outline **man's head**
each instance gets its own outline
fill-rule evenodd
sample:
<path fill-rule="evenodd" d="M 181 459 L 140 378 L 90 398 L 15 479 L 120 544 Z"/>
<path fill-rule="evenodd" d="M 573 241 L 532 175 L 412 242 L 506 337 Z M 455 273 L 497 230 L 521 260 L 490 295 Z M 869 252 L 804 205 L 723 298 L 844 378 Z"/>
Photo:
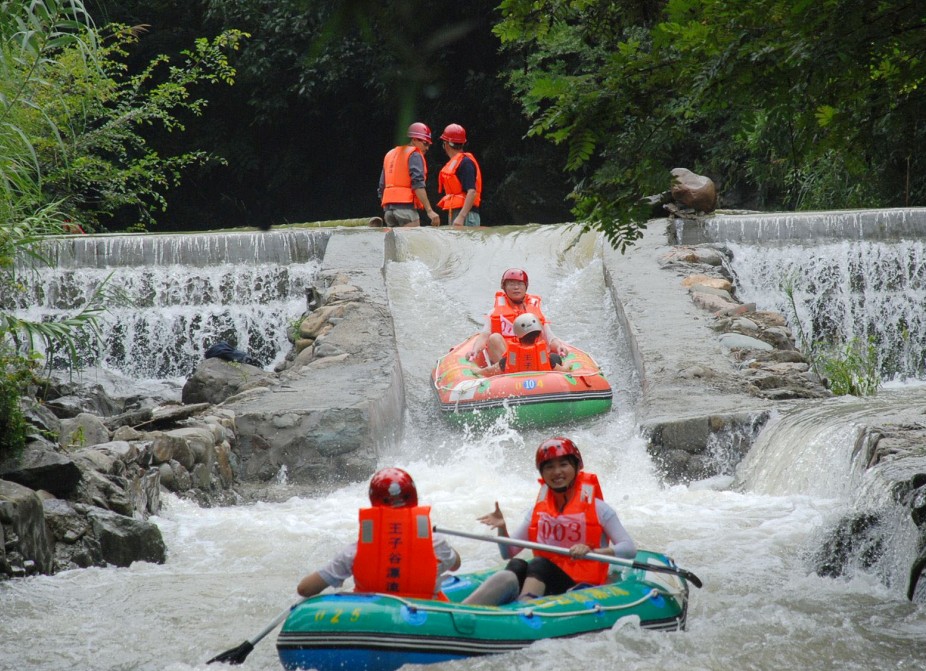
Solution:
<path fill-rule="evenodd" d="M 417 491 L 414 481 L 408 473 L 398 468 L 384 468 L 373 475 L 369 487 L 369 496 L 371 504 L 375 507 L 405 508 L 417 506 Z"/>
<path fill-rule="evenodd" d="M 407 133 L 412 145 L 425 153 L 432 143 L 431 136 L 431 130 L 427 125 L 421 122 L 414 122 L 409 127 Z"/>
<path fill-rule="evenodd" d="M 517 303 L 521 303 L 524 299 L 529 284 L 528 275 L 523 269 L 512 268 L 505 271 L 502 276 L 500 284 L 501 288 L 512 302 Z"/>
<path fill-rule="evenodd" d="M 458 124 L 449 124 L 444 130 L 440 138 L 447 145 L 454 150 L 461 151 L 467 140 L 465 129 Z"/>

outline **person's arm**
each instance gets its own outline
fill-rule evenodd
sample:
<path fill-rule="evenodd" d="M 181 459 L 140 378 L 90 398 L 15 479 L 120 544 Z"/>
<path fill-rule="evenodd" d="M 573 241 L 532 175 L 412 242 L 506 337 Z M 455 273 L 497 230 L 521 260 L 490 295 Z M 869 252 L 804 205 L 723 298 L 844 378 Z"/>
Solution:
<path fill-rule="evenodd" d="M 478 336 L 473 342 L 470 352 L 467 354 L 467 358 L 471 361 L 475 359 L 479 352 L 485 349 L 488 339 L 491 334 L 491 320 L 490 315 L 487 314 L 484 319 L 483 327 Z"/>
<path fill-rule="evenodd" d="M 475 187 L 476 183 L 476 168 L 474 163 L 465 155 L 457 170 L 457 177 L 459 178 L 461 186 L 466 195 L 463 204 L 452 222 L 448 222 L 455 226 L 460 227 L 464 225 L 466 217 L 472 208 L 477 194 Z"/>
<path fill-rule="evenodd" d="M 306 598 L 318 594 L 327 587 L 339 587 L 352 575 L 353 563 L 356 556 L 356 543 L 350 543 L 342 548 L 334 558 L 324 567 L 305 576 L 297 586 L 297 593 Z"/>
<path fill-rule="evenodd" d="M 445 536 L 436 532 L 432 539 L 435 555 L 438 561 L 438 574 L 459 569 L 461 562 L 460 554 L 450 545 Z"/>
<path fill-rule="evenodd" d="M 457 215 L 452 223 L 454 226 L 461 227 L 465 224 L 466 217 L 472 208 L 474 202 L 477 194 L 476 190 L 474 188 L 468 190 L 463 204 Z"/>
<path fill-rule="evenodd" d="M 440 219 L 438 214 L 433 209 L 430 204 L 425 188 L 416 188 L 414 190 L 417 197 L 424 206 L 425 212 L 429 219 L 432 226 L 440 226 Z"/>
<path fill-rule="evenodd" d="M 424 174 L 424 158 L 419 151 L 414 151 L 409 158 L 408 165 L 412 188 L 416 196 L 423 206 L 426 214 L 432 226 L 440 226 L 440 221 L 439 216 L 433 209 L 429 201 L 425 188 L 426 184 Z"/>
<path fill-rule="evenodd" d="M 378 197 L 381 201 L 383 196 L 385 187 L 385 175 L 382 169 L 379 180 L 377 194 L 378 192 Z"/>
<path fill-rule="evenodd" d="M 574 557 L 580 557 L 590 552 L 628 559 L 633 559 L 636 555 L 637 550 L 634 542 L 620 521 L 616 511 L 603 501 L 597 498 L 596 503 L 596 512 L 609 543 L 599 548 L 592 548 L 584 544 L 578 544 L 570 549 L 570 554 Z"/>
<path fill-rule="evenodd" d="M 488 514 L 478 518 L 478 521 L 497 530 L 498 536 L 503 537 L 509 537 L 506 521 L 497 501 L 496 500 L 494 510 Z M 503 559 L 510 559 L 520 552 L 522 548 L 499 544 L 499 550 Z M 526 529 L 523 533 L 526 539 Z M 518 531 L 521 531 L 520 526 Z"/>
<path fill-rule="evenodd" d="M 302 578 L 297 587 L 297 593 L 301 596 L 307 598 L 314 596 L 330 586 L 321 576 L 319 572 L 316 571 Z"/>
<path fill-rule="evenodd" d="M 544 323 L 543 328 L 543 336 L 549 346 L 550 351 L 560 355 L 561 357 L 565 357 L 568 353 L 568 347 L 564 341 L 558 337 L 554 335 L 548 324 Z"/>

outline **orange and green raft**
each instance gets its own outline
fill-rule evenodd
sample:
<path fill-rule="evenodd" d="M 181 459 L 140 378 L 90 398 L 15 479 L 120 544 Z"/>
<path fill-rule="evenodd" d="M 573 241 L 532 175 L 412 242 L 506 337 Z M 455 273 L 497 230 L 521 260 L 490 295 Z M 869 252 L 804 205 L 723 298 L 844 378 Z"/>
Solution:
<path fill-rule="evenodd" d="M 443 413 L 454 423 L 467 424 L 491 422 L 503 415 L 508 415 L 513 423 L 520 426 L 539 426 L 563 423 L 606 412 L 612 408 L 613 393 L 611 387 L 598 365 L 590 355 L 574 347 L 570 347 L 569 353 L 563 360 L 563 371 L 550 370 L 512 373 L 483 377 L 477 375 L 478 365 L 466 358 L 478 333 L 474 334 L 438 360 L 432 372 L 432 381 Z"/>

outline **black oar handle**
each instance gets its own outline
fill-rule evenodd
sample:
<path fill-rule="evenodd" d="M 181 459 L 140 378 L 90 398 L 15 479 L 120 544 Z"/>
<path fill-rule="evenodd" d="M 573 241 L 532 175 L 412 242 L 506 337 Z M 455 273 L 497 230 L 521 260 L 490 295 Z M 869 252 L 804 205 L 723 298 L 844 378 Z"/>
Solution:
<path fill-rule="evenodd" d="M 703 586 L 702 581 L 695 575 L 689 571 L 676 567 L 646 564 L 613 556 L 589 552 L 581 558 L 611 564 L 625 566 L 647 571 L 667 573 L 680 576 L 698 588 Z M 432 531 L 440 533 L 500 544 L 544 551 L 571 557 L 569 550 L 565 548 L 501 536 L 494 537 L 490 536 L 446 529 L 434 526 Z"/>

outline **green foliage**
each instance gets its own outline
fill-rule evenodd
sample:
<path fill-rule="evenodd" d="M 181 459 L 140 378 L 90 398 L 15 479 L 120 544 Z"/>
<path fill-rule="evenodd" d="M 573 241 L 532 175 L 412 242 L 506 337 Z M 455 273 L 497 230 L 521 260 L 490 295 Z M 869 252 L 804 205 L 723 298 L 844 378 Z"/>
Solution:
<path fill-rule="evenodd" d="M 27 424 L 19 404 L 19 399 L 31 378 L 29 360 L 19 356 L 4 343 L 0 343 L 0 461 L 12 456 L 18 455 L 25 445 L 26 441 Z"/>
<path fill-rule="evenodd" d="M 866 343 L 855 337 L 846 342 L 822 338 L 812 339 L 805 329 L 797 308 L 795 293 L 795 277 L 788 277 L 783 282 L 781 287 L 785 294 L 792 314 L 790 322 L 796 327 L 799 345 L 815 374 L 820 378 L 826 380 L 831 391 L 836 395 L 870 396 L 876 394 L 882 383 L 879 366 L 878 348 L 871 337 Z"/>
<path fill-rule="evenodd" d="M 182 61 L 175 65 L 162 56 L 156 57 L 138 73 L 129 74 L 124 60 L 143 29 L 114 25 L 101 30 L 92 24 L 80 0 L 37 0 L 31 3 L 6 3 L 0 33 L 0 146 L 5 152 L 0 167 L 0 178 L 10 195 L 31 200 L 26 209 L 37 210 L 52 203 L 71 220 L 92 231 L 114 217 L 134 215 L 136 222 L 146 226 L 155 222 L 155 213 L 167 207 L 162 193 L 179 182 L 183 169 L 215 159 L 200 150 L 163 156 L 149 146 L 145 136 L 152 126 L 171 132 L 185 130 L 181 115 L 200 115 L 206 101 L 192 95 L 193 87 L 204 84 L 233 83 L 235 71 L 227 59 L 246 35 L 231 29 L 212 40 L 200 39 L 181 55 Z M 38 192 L 21 184 L 23 180 L 38 185 Z"/>
<path fill-rule="evenodd" d="M 867 343 L 854 338 L 848 342 L 836 345 L 828 344 L 816 344 L 814 356 L 815 360 L 819 362 L 829 383 L 831 391 L 836 395 L 870 396 L 876 394 L 882 383 L 878 369 L 878 352 L 875 344 L 870 338 Z"/>
<path fill-rule="evenodd" d="M 622 248 L 634 240 L 639 220 L 629 213 L 641 197 L 667 190 L 671 168 L 683 166 L 713 178 L 724 191 L 750 195 L 748 205 L 781 209 L 872 207 L 914 204 L 926 202 L 926 157 L 912 149 L 926 143 L 926 126 L 921 121 L 926 103 L 926 31 L 918 2 L 862 3 L 851 0 L 796 2 L 789 0 L 670 0 L 660 3 L 594 0 L 504 0 L 495 33 L 512 60 L 507 81 L 531 123 L 530 133 L 570 147 L 568 169 L 574 174 L 576 213 Z"/>
<path fill-rule="evenodd" d="M 120 59 L 138 34 L 119 25 L 104 33 L 96 28 L 79 0 L 34 0 L 30 3 L 0 2 L 0 454 L 18 450 L 25 442 L 25 421 L 18 405 L 19 396 L 32 376 L 38 349 L 45 352 L 47 364 L 59 354 L 73 366 L 79 365 L 79 351 L 98 334 L 99 316 L 120 296 L 101 282 L 85 305 L 73 315 L 51 323 L 23 320 L 8 310 L 23 287 L 19 276 L 49 263 L 45 250 L 47 235 L 65 233 L 74 221 L 94 225 L 126 206 L 137 207 L 144 221 L 150 209 L 164 206 L 162 190 L 178 180 L 181 168 L 207 158 L 199 152 L 162 157 L 148 148 L 140 129 L 156 123 L 171 131 L 184 128 L 175 111 L 198 114 L 205 102 L 189 94 L 193 84 L 233 82 L 234 72 L 225 55 L 244 37 L 239 31 L 229 31 L 212 40 L 198 39 L 180 66 L 158 57 L 140 73 L 127 76 Z"/>

